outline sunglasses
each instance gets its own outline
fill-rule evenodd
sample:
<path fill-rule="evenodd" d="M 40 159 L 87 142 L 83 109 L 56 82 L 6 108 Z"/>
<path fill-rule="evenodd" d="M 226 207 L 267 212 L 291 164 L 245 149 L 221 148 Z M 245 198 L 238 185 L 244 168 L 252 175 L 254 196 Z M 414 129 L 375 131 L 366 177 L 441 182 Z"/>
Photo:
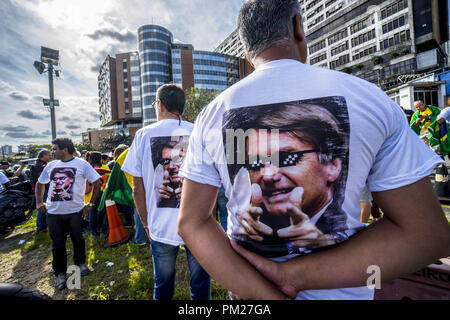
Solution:
<path fill-rule="evenodd" d="M 275 153 L 270 157 L 273 159 L 278 159 L 279 164 L 278 166 L 279 168 L 283 167 L 292 166 L 296 165 L 302 158 L 304 154 L 317 152 L 321 151 L 318 149 L 314 149 L 310 150 L 307 150 L 295 152 L 286 152 L 282 151 Z M 276 165 L 271 161 L 263 161 L 264 157 L 258 157 L 258 159 L 250 162 L 248 158 L 246 160 L 245 167 L 249 170 L 255 171 L 259 170 L 265 166 L 267 162 L 273 165 Z"/>
<path fill-rule="evenodd" d="M 163 165 L 167 165 L 171 162 L 173 162 L 175 164 L 181 164 L 183 161 L 183 157 L 181 157 L 177 156 L 179 157 L 175 157 L 172 159 L 162 159 L 162 163 Z"/>

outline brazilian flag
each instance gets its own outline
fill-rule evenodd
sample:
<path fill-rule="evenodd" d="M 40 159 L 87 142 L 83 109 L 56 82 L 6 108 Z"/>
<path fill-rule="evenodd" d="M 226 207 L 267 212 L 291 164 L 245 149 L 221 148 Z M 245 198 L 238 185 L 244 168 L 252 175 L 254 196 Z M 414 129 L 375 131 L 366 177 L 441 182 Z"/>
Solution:
<path fill-rule="evenodd" d="M 104 207 L 106 199 L 110 199 L 117 203 L 135 208 L 134 201 L 132 195 L 132 176 L 122 170 L 121 167 L 123 164 L 127 155 L 129 148 L 128 147 L 116 160 L 114 165 L 109 177 L 100 202 L 98 210 L 101 211 Z"/>
<path fill-rule="evenodd" d="M 436 119 L 428 128 L 428 130 L 431 135 L 429 138 L 430 146 L 432 147 L 439 146 L 439 150 L 442 155 L 448 155 L 450 152 L 450 147 L 449 132 L 447 122 L 445 121 L 440 125 Z"/>

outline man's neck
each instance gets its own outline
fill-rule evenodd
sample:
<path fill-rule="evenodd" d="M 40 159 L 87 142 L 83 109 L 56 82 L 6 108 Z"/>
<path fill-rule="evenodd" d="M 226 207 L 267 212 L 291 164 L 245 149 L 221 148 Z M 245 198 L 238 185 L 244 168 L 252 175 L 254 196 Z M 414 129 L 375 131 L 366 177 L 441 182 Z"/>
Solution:
<path fill-rule="evenodd" d="M 158 116 L 158 121 L 160 121 L 168 119 L 172 119 L 177 120 L 182 119 L 181 116 L 177 116 L 176 114 L 170 113 L 166 112 L 168 113 L 166 113 L 159 115 Z"/>
<path fill-rule="evenodd" d="M 70 160 L 74 158 L 74 156 L 69 154 L 65 155 L 64 154 L 63 158 L 60 159 L 60 160 L 65 162 Z"/>
<path fill-rule="evenodd" d="M 284 44 L 280 44 L 269 48 L 260 53 L 252 62 L 255 68 L 266 63 L 277 60 L 285 59 L 289 59 L 296 60 L 303 63 L 307 60 L 303 58 L 299 51 L 289 43 Z"/>

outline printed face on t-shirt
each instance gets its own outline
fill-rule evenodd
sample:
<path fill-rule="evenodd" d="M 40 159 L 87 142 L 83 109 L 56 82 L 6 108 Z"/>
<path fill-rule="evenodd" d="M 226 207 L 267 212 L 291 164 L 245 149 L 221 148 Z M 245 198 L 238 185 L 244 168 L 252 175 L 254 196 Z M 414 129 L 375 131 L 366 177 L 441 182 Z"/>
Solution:
<path fill-rule="evenodd" d="M 76 172 L 76 168 L 54 168 L 51 174 L 51 180 L 53 187 L 51 197 L 51 201 L 68 201 L 73 199 L 73 188 L 75 177 Z"/>
<path fill-rule="evenodd" d="M 339 96 L 250 107 L 233 108 L 225 112 L 223 118 L 223 135 L 228 171 L 233 188 L 229 206 L 238 207 L 232 227 L 232 237 L 249 250 L 268 256 L 278 256 L 327 246 L 346 239 L 347 215 L 341 207 L 344 199 L 348 165 L 348 146 L 349 128 L 348 113 L 345 100 Z"/>
<path fill-rule="evenodd" d="M 163 147 L 162 154 L 162 158 L 163 166 L 164 170 L 168 172 L 170 181 L 176 183 L 180 183 L 181 179 L 178 175 L 179 169 L 183 161 L 185 154 L 184 150 L 181 148 L 174 148 L 166 146 L 167 147 Z"/>
<path fill-rule="evenodd" d="M 281 132 L 275 136 L 269 133 L 261 135 L 259 130 L 255 130 L 248 137 L 247 147 L 249 157 L 260 157 L 277 155 L 279 164 L 277 168 L 271 161 L 249 169 L 251 183 L 259 185 L 262 191 L 262 201 L 269 213 L 277 215 L 286 214 L 290 195 L 295 188 L 299 187 L 303 188 L 302 210 L 311 217 L 332 199 L 333 185 L 340 173 L 340 160 L 324 164 L 320 163 L 318 153 L 321 149 L 301 139 L 302 133 L 288 132 Z M 275 138 L 278 142 L 272 142 Z"/>

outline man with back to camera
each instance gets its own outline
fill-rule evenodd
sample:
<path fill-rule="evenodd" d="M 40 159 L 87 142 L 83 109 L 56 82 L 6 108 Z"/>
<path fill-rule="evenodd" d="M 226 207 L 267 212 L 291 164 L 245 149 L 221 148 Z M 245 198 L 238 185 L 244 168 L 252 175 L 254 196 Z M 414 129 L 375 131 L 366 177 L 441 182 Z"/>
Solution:
<path fill-rule="evenodd" d="M 373 289 L 366 286 L 369 275 L 366 270 L 375 264 L 381 268 L 381 283 L 411 273 L 450 253 L 450 234 L 447 222 L 428 178 L 431 169 L 443 162 L 432 150 L 423 144 L 405 122 L 403 111 L 387 95 L 374 85 L 345 73 L 306 65 L 307 49 L 298 0 L 249 0 L 241 8 L 238 21 L 240 35 L 248 58 L 256 68 L 254 72 L 221 94 L 198 116 L 191 137 L 185 162 L 179 173 L 184 179 L 178 227 L 179 233 L 204 268 L 219 283 L 242 299 L 373 299 Z M 313 254 L 300 250 L 288 255 L 278 252 L 269 245 L 263 247 L 270 259 L 263 257 L 260 251 L 238 245 L 244 237 L 234 231 L 243 229 L 250 234 L 249 219 L 239 219 L 240 213 L 259 203 L 252 203 L 252 192 L 249 174 L 235 174 L 229 167 L 237 164 L 227 162 L 232 151 L 224 126 L 228 112 L 266 113 L 280 110 L 283 104 L 292 104 L 301 109 L 304 104 L 320 105 L 330 111 L 348 136 L 349 145 L 342 150 L 348 159 L 348 172 L 341 190 L 342 208 L 346 215 L 345 233 L 350 237 L 336 246 L 322 247 Z M 373 197 L 384 213 L 384 217 L 367 228 L 359 221 L 361 192 L 366 184 Z M 229 199 L 228 208 L 232 225 L 228 227 L 228 237 L 210 214 L 222 178 Z M 313 152 L 317 135 L 310 128 L 307 135 L 299 136 L 313 149 L 300 160 L 290 158 L 296 164 L 282 170 L 297 170 L 303 165 L 315 163 L 318 156 L 327 156 L 327 148 L 321 147 Z M 303 212 L 303 197 L 311 186 L 303 184 L 303 193 L 286 190 L 283 196 L 285 210 Z M 255 227 L 261 219 L 259 209 L 255 209 L 251 215 Z M 309 240 L 309 232 L 298 235 L 294 229 L 293 235 L 299 240 Z M 278 118 L 280 131 L 289 121 L 280 114 Z M 280 160 L 287 156 L 280 153 L 265 155 Z M 262 162 L 263 170 L 274 170 L 268 161 Z M 296 152 L 295 142 L 291 140 L 289 152 Z M 331 180 L 336 171 L 322 172 Z M 277 134 L 276 130 L 267 128 L 267 135 Z M 245 150 L 241 146 L 237 155 L 245 155 Z M 291 226 L 299 220 L 292 215 Z M 414 202 L 409 201 L 412 194 L 416 197 Z M 260 145 L 269 145 L 267 138 Z M 293 173 L 294 177 L 302 179 L 299 174 Z M 270 205 L 277 205 L 277 201 L 271 201 Z"/>
<path fill-rule="evenodd" d="M 123 171 L 133 176 L 133 196 L 137 210 L 143 225 L 149 235 L 154 268 L 154 300 L 171 300 L 174 294 L 175 284 L 175 266 L 179 247 L 185 244 L 177 232 L 177 225 L 179 196 L 182 191 L 182 182 L 178 175 L 178 167 L 183 160 L 189 136 L 193 125 L 181 119 L 185 103 L 185 95 L 181 88 L 173 84 L 166 84 L 159 88 L 156 95 L 157 122 L 141 129 L 137 132 L 122 167 Z M 200 265 L 187 246 L 185 246 L 190 274 L 190 291 L 192 300 L 211 300 L 210 285 L 210 278 Z"/>
<path fill-rule="evenodd" d="M 55 159 L 46 166 L 40 175 L 35 190 L 37 211 L 47 212 L 47 223 L 52 243 L 53 269 L 57 277 L 55 287 L 61 290 L 66 287 L 67 253 L 65 243 L 69 232 L 73 245 L 74 264 L 79 266 L 81 275 L 86 275 L 90 272 L 86 264 L 85 242 L 82 233 L 82 215 L 86 217 L 93 206 L 98 196 L 102 182 L 98 173 L 84 160 L 72 156 L 75 149 L 71 140 L 67 138 L 58 138 L 52 141 L 52 151 Z M 91 202 L 85 206 L 84 199 L 86 180 L 93 184 L 93 192 Z M 44 184 L 49 184 L 47 202 L 43 204 Z"/>

